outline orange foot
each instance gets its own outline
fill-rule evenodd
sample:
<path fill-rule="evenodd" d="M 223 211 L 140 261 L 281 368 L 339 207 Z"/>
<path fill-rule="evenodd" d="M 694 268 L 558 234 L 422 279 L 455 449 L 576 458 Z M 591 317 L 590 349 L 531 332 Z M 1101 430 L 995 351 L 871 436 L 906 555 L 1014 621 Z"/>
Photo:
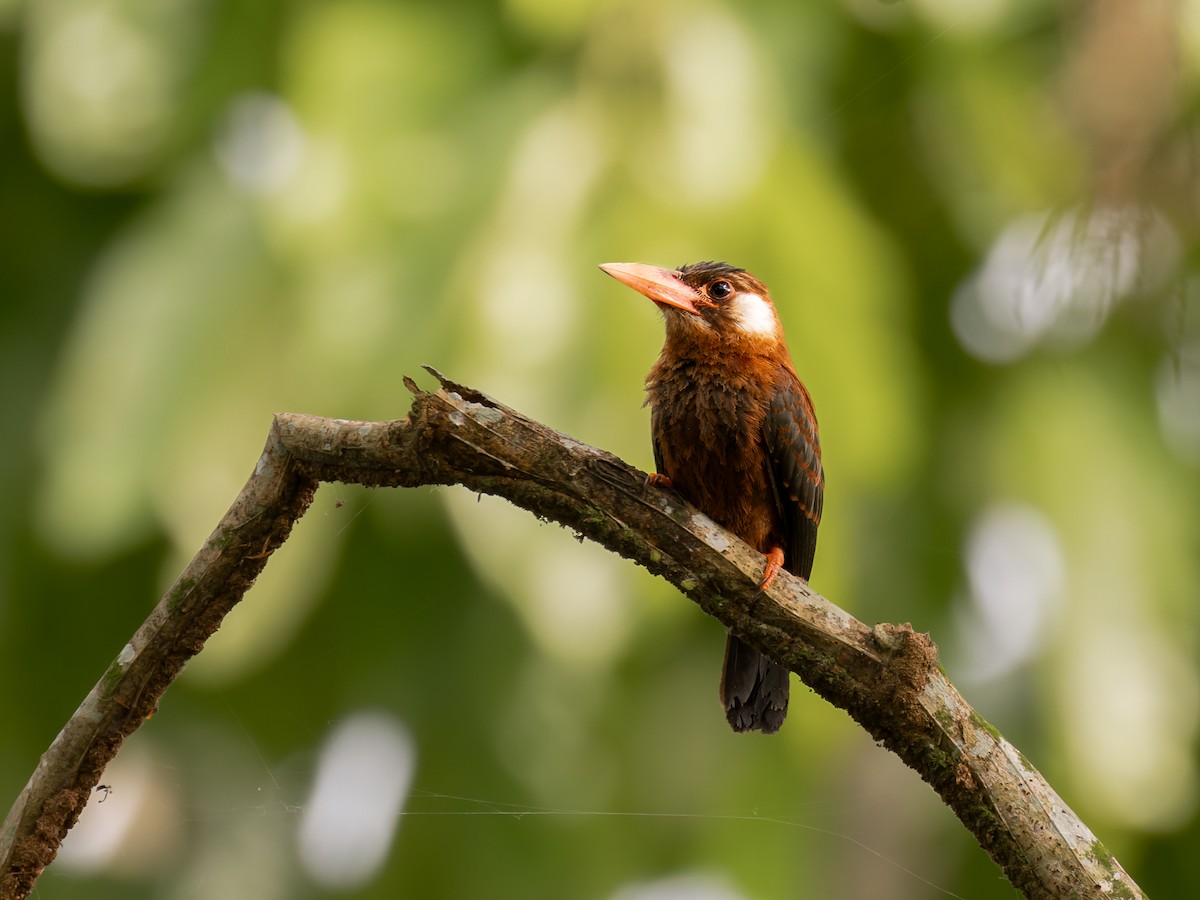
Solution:
<path fill-rule="evenodd" d="M 670 478 L 664 475 L 655 473 L 648 474 L 645 482 L 646 486 L 656 486 L 664 488 L 672 488 L 673 484 Z"/>
<path fill-rule="evenodd" d="M 784 552 L 782 548 L 778 547 L 773 547 L 766 554 L 766 563 L 762 579 L 759 584 L 757 593 L 761 594 L 767 589 L 778 573 L 783 568 L 784 560 Z"/>

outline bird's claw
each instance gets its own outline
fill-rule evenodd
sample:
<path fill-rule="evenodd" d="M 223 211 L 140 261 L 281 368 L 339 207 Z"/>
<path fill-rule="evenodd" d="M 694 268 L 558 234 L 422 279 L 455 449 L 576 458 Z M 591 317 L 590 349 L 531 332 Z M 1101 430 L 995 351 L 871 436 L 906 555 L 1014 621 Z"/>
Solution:
<path fill-rule="evenodd" d="M 766 562 L 763 575 L 755 595 L 757 597 L 765 592 L 784 565 L 784 553 L 782 548 L 774 547 L 765 554 Z"/>
<path fill-rule="evenodd" d="M 673 487 L 673 483 L 669 477 L 658 473 L 649 473 L 646 478 L 644 483 L 644 487 L 656 486 L 669 489 Z"/>

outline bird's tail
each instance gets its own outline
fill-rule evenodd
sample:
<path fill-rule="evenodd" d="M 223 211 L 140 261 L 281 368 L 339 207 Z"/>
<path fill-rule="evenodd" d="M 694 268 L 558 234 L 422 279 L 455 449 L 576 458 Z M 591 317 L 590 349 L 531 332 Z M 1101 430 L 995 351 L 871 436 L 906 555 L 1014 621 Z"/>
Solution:
<path fill-rule="evenodd" d="M 731 634 L 727 638 L 720 692 L 728 722 L 736 733 L 755 729 L 769 734 L 778 731 L 786 716 L 789 690 L 789 670 L 769 660 Z"/>

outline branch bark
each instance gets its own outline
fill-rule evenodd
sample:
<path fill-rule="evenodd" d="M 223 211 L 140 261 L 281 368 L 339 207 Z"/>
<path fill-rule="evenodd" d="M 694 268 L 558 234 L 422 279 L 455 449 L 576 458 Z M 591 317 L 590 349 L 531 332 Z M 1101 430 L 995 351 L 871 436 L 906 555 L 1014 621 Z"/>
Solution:
<path fill-rule="evenodd" d="M 794 671 L 814 691 L 846 712 L 932 786 L 1021 892 L 1029 898 L 1144 897 L 1132 879 L 1022 755 L 964 701 L 940 667 L 933 642 L 907 625 L 866 626 L 784 571 L 762 595 L 755 593 L 764 558 L 670 492 L 645 487 L 645 475 L 604 451 L 579 443 L 429 369 L 442 384 L 436 392 L 423 391 L 406 378 L 415 399 L 409 418 L 386 423 L 354 422 L 291 414 L 277 414 L 254 472 L 216 529 L 101 678 L 43 756 L 0 828 L 0 898 L 24 898 L 54 856 L 122 742 L 153 713 L 163 692 L 236 604 L 308 506 L 319 481 L 402 487 L 456 484 L 505 498 L 542 518 L 554 520 L 660 575 L 753 646 Z"/>

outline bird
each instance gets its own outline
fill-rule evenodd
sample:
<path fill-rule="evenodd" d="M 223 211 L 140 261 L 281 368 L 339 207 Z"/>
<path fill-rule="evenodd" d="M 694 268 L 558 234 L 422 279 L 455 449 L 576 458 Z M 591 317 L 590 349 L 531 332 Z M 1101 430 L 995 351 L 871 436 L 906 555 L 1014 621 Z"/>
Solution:
<path fill-rule="evenodd" d="M 707 261 L 670 269 L 638 263 L 605 263 L 600 269 L 654 302 L 665 317 L 665 338 L 661 353 L 645 379 L 646 402 L 650 408 L 652 448 L 656 470 L 647 482 L 671 489 L 716 522 L 766 556 L 759 590 L 765 590 L 782 568 L 808 581 L 811 574 L 824 499 L 824 480 L 817 421 L 811 397 L 796 372 L 777 310 L 765 285 L 748 271 L 723 262 Z M 789 671 L 728 633 L 719 692 L 727 720 L 734 732 L 776 733 L 784 721 L 788 706 Z"/>

